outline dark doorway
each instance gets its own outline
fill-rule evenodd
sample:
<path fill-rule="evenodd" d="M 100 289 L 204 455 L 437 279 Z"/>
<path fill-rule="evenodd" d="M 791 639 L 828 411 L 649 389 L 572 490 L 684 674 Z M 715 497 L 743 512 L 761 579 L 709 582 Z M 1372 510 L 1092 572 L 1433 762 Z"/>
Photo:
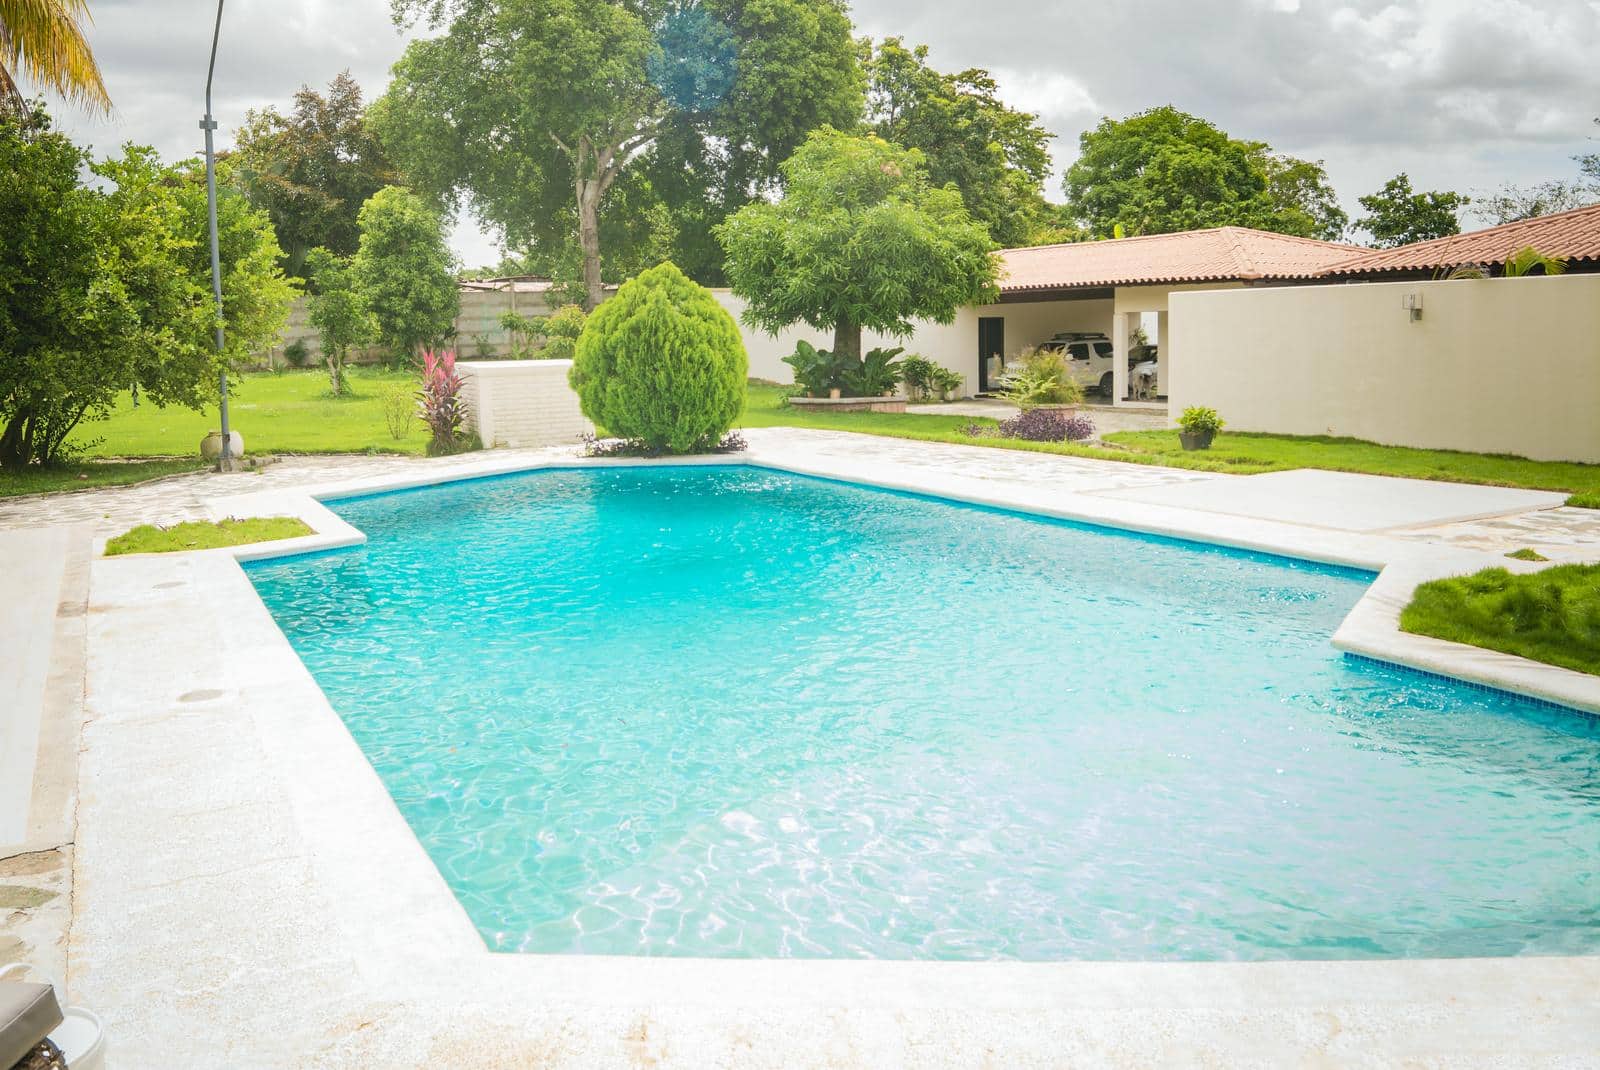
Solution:
<path fill-rule="evenodd" d="M 978 376 L 979 394 L 987 394 L 998 387 L 998 383 L 992 385 L 989 380 L 990 357 L 1003 357 L 1005 317 L 979 317 L 978 322 Z"/>

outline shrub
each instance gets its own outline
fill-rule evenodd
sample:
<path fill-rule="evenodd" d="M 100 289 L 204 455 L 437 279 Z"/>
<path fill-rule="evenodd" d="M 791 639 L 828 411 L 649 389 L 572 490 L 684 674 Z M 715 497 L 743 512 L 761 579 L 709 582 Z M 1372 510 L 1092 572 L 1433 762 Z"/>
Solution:
<path fill-rule="evenodd" d="M 1214 408 L 1198 406 L 1190 406 L 1184 410 L 1178 421 L 1181 431 L 1192 433 L 1219 433 L 1226 424 Z"/>
<path fill-rule="evenodd" d="M 831 351 L 818 349 L 809 342 L 802 340 L 797 342 L 796 351 L 782 360 L 793 368 L 795 381 L 805 395 L 812 397 L 826 397 L 833 388 L 842 389 L 843 362 Z"/>
<path fill-rule="evenodd" d="M 560 308 L 542 320 L 541 329 L 544 339 L 544 346 L 532 355 L 541 359 L 574 359 L 577 342 L 582 332 L 588 316 L 578 304 L 569 304 Z"/>
<path fill-rule="evenodd" d="M 463 428 L 465 420 L 464 404 L 460 396 L 462 381 L 455 369 L 455 352 L 448 350 L 438 354 L 427 349 L 424 354 L 421 388 L 417 391 L 418 414 L 430 431 L 429 453 L 435 455 L 459 452 L 466 444 Z"/>
<path fill-rule="evenodd" d="M 1060 350 L 1047 350 L 1034 347 L 1024 351 L 1019 358 L 1020 366 L 1003 394 L 1012 403 L 1025 410 L 1040 405 L 1071 405 L 1082 401 L 1082 389 L 1071 376 L 1065 357 Z"/>
<path fill-rule="evenodd" d="M 933 393 L 935 389 L 934 377 L 942 368 L 920 355 L 912 354 L 901 359 L 901 375 L 909 396 L 914 399 L 921 399 Z"/>
<path fill-rule="evenodd" d="M 639 274 L 590 315 L 578 339 L 569 380 L 579 396 L 584 415 L 609 432 L 668 453 L 685 453 L 712 446 L 733 425 L 743 407 L 748 361 L 738 326 L 710 291 L 689 279 L 669 261 Z"/>
<path fill-rule="evenodd" d="M 303 338 L 296 339 L 285 346 L 283 355 L 286 362 L 294 368 L 303 368 L 308 362 L 310 358 L 309 348 Z"/>
<path fill-rule="evenodd" d="M 935 366 L 930 384 L 931 388 L 942 399 L 949 399 L 950 395 L 960 390 L 965 382 L 963 376 L 946 368 Z"/>
<path fill-rule="evenodd" d="M 404 384 L 395 384 L 386 389 L 382 397 L 383 413 L 388 430 L 392 438 L 398 441 L 407 437 L 413 422 L 418 415 L 414 392 Z"/>
<path fill-rule="evenodd" d="M 854 367 L 846 366 L 841 373 L 841 377 L 844 395 L 854 397 L 877 397 L 893 390 L 900 381 L 902 366 L 896 358 L 904 350 L 898 346 L 890 349 L 876 348 L 868 351 Z"/>
<path fill-rule="evenodd" d="M 660 457 L 664 451 L 650 448 L 639 440 L 623 439 L 603 439 L 591 434 L 584 434 L 583 439 L 583 455 L 587 457 Z M 708 447 L 706 452 L 723 454 L 745 451 L 748 443 L 738 431 L 731 431 L 721 436 L 716 443 Z"/>
<path fill-rule="evenodd" d="M 1078 441 L 1091 437 L 1094 432 L 1093 423 L 1086 417 L 1069 415 L 1059 410 L 1035 408 L 1023 411 L 1016 417 L 1002 422 L 999 426 L 999 434 L 1004 437 L 1028 441 L 1045 442 Z"/>

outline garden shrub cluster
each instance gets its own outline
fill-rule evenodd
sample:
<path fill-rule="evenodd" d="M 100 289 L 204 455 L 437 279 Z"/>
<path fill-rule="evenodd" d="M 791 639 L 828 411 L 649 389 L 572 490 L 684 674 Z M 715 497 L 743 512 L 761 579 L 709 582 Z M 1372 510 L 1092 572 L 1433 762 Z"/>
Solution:
<path fill-rule="evenodd" d="M 569 380 L 587 417 L 610 434 L 636 442 L 642 449 L 677 454 L 706 450 L 717 445 L 742 411 L 749 362 L 737 324 L 708 289 L 694 282 L 669 262 L 645 271 L 628 282 L 590 315 L 577 342 Z"/>
<path fill-rule="evenodd" d="M 1074 405 L 1082 401 L 1082 388 L 1072 377 L 1063 352 L 1056 349 L 1030 348 L 1020 355 L 1017 369 L 1002 394 L 1024 411 L 1040 405 Z"/>
<path fill-rule="evenodd" d="M 1079 441 L 1090 438 L 1094 433 L 1094 426 L 1090 418 L 1052 409 L 1033 408 L 1022 411 L 1018 416 L 1001 422 L 998 430 L 1002 437 L 1039 442 Z"/>

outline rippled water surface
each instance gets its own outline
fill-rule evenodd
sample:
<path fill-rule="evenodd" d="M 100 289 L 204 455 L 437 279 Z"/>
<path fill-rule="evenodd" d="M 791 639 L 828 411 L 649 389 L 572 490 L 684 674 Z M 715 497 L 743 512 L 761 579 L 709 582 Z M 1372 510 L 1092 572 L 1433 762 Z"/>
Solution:
<path fill-rule="evenodd" d="M 1600 731 L 1593 719 L 1339 656 L 1328 639 L 1370 579 L 1362 574 L 1084 528 L 748 468 L 550 471 L 335 503 L 335 510 L 371 537 L 365 548 L 249 565 L 254 583 L 491 947 L 508 951 L 948 959 L 1281 959 L 1565 953 L 1600 949 Z"/>

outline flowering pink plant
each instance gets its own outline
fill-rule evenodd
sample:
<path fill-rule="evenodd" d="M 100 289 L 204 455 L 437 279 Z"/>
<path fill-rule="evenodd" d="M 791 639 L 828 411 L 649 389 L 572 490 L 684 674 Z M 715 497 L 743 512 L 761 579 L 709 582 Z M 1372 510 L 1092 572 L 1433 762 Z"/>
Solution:
<path fill-rule="evenodd" d="M 448 349 L 436 354 L 432 349 L 424 351 L 421 388 L 418 392 L 418 414 L 431 432 L 430 452 L 437 454 L 455 452 L 462 447 L 462 430 L 466 414 L 460 394 L 463 382 L 455 368 L 455 352 Z"/>

